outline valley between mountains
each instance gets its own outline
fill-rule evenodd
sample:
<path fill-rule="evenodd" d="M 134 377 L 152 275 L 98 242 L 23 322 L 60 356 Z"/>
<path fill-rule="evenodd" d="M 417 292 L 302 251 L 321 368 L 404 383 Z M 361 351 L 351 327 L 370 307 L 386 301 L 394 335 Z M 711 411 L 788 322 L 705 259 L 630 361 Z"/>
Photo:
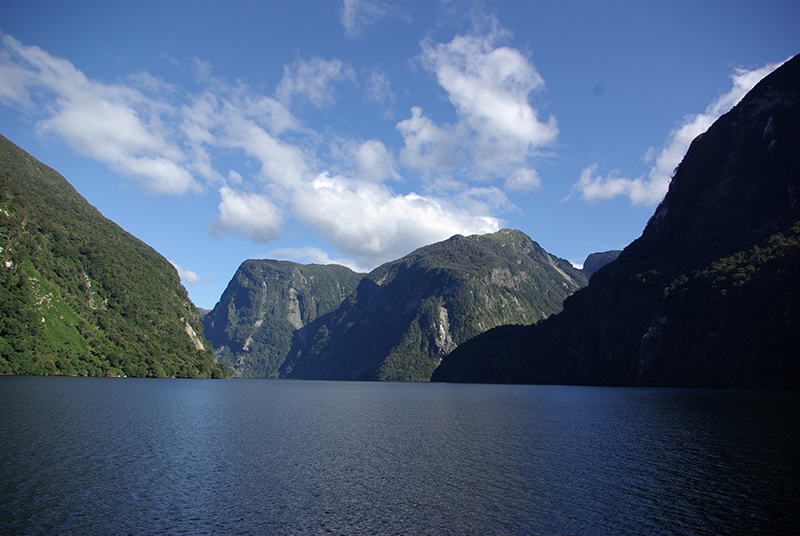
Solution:
<path fill-rule="evenodd" d="M 443 357 L 461 343 L 493 327 L 510 324 L 531 325 L 559 311 L 565 298 L 588 283 L 586 275 L 566 261 L 549 254 L 522 232 L 507 229 L 491 235 L 460 236 L 416 250 L 402 259 L 384 264 L 368 274 L 357 274 L 341 266 L 302 265 L 285 261 L 249 260 L 241 265 L 216 307 L 202 319 L 207 337 L 217 350 L 219 360 L 241 377 L 274 377 L 311 379 L 427 381 Z"/>

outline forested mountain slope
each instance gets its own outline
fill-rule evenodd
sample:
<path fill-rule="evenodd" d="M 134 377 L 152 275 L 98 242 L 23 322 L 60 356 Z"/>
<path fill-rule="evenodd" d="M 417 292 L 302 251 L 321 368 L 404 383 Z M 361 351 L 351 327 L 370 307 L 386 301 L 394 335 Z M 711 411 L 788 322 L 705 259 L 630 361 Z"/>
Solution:
<path fill-rule="evenodd" d="M 441 359 L 460 343 L 490 328 L 503 324 L 532 324 L 560 311 L 564 298 L 586 284 L 586 277 L 566 260 L 553 257 L 521 231 L 503 230 L 494 234 L 466 237 L 457 235 L 445 241 L 421 248 L 398 260 L 384 264 L 365 276 L 337 310 L 319 318 L 308 326 L 306 340 L 295 339 L 295 344 L 280 374 L 294 378 L 360 380 L 428 380 Z"/>
<path fill-rule="evenodd" d="M 233 370 L 238 377 L 277 377 L 292 345 L 293 336 L 302 342 L 307 336 L 306 326 L 320 316 L 334 311 L 355 288 L 363 276 L 343 266 L 303 265 L 287 261 L 265 260 L 247 260 L 239 268 L 213 310 L 202 318 L 206 333 L 216 350 L 219 360 Z"/>
<path fill-rule="evenodd" d="M 225 377 L 225 368 L 216 363 L 212 347 L 203 336 L 198 314 L 172 265 L 154 250 L 104 217 L 72 188 L 61 175 L 36 160 L 0 135 L 0 374 L 48 374 L 201 377 Z"/>
<path fill-rule="evenodd" d="M 760 82 L 737 106 L 695 139 L 675 174 L 668 192 L 641 235 L 612 262 L 593 275 L 591 285 L 567 299 L 563 312 L 536 326 L 497 328 L 473 339 L 453 351 L 435 372 L 434 379 L 440 381 L 800 388 L 800 155 L 800 57 L 795 57 Z"/>

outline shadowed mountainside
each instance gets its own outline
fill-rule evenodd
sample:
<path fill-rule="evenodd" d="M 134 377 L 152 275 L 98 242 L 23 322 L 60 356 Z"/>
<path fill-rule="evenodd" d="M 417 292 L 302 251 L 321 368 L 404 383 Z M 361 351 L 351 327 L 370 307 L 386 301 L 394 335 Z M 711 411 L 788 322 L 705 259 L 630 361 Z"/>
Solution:
<path fill-rule="evenodd" d="M 428 380 L 441 359 L 459 343 L 499 324 L 534 323 L 560 310 L 564 298 L 587 283 L 584 275 L 567 261 L 553 257 L 520 231 L 505 230 L 489 235 L 464 237 L 459 235 L 415 251 L 401 259 L 384 264 L 368 274 L 357 274 L 341 266 L 302 265 L 285 261 L 253 260 L 243 262 L 214 310 L 202 319 L 210 341 L 215 345 L 220 361 L 233 368 L 238 376 L 315 379 L 392 380 Z"/>
<path fill-rule="evenodd" d="M 303 343 L 297 339 L 283 371 L 288 377 L 316 379 L 427 381 L 442 358 L 460 343 L 492 327 L 503 324 L 528 324 L 539 321 L 560 310 L 564 298 L 586 284 L 586 277 L 567 261 L 552 256 L 522 232 L 507 229 L 490 235 L 455 236 L 445 241 L 421 248 L 401 259 L 382 265 L 363 278 L 356 289 L 336 311 L 317 320 L 309 326 L 310 337 Z"/>
<path fill-rule="evenodd" d="M 800 57 L 795 57 L 760 82 L 738 105 L 694 140 L 674 176 L 669 191 L 641 235 L 612 262 L 593 275 L 591 285 L 567 299 L 563 312 L 534 327 L 511 326 L 494 329 L 460 346 L 444 360 L 432 378 L 438 381 L 742 387 L 800 387 L 800 123 Z"/>

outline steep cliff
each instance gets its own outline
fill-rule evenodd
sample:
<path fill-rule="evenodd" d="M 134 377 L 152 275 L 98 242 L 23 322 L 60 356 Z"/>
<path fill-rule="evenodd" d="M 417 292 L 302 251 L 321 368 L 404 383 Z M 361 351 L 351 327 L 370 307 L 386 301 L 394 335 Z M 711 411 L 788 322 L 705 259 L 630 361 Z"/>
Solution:
<path fill-rule="evenodd" d="M 694 141 L 675 174 L 669 190 L 640 237 L 621 253 L 618 259 L 593 275 L 591 285 L 566 300 L 563 312 L 538 326 L 497 328 L 464 344 L 448 355 L 433 377 L 443 381 L 754 387 L 800 387 L 800 225 L 800 57 L 795 57 L 759 83 L 739 104 Z"/>
<path fill-rule="evenodd" d="M 615 260 L 621 252 L 621 250 L 612 250 L 604 252 L 590 254 L 586 259 L 583 266 L 582 271 L 587 278 L 590 280 L 594 273 L 604 266 Z"/>
<path fill-rule="evenodd" d="M 298 340 L 284 366 L 283 374 L 296 378 L 376 380 L 427 380 L 442 358 L 460 343 L 490 328 L 503 324 L 529 324 L 537 322 L 560 310 L 563 299 L 586 284 L 586 277 L 566 260 L 555 258 L 520 231 L 503 230 L 495 234 L 465 237 L 457 235 L 445 241 L 418 249 L 402 259 L 382 265 L 363 278 L 358 287 L 335 312 L 320 318 L 309 326 L 310 337 L 303 343 Z"/>
<path fill-rule="evenodd" d="M 238 377 L 277 377 L 295 337 L 301 342 L 307 338 L 307 325 L 320 316 L 335 310 L 364 276 L 342 266 L 302 265 L 285 261 L 263 260 L 248 260 L 241 265 L 213 310 L 202 318 L 207 336 L 216 349 L 219 360 L 232 369 Z"/>

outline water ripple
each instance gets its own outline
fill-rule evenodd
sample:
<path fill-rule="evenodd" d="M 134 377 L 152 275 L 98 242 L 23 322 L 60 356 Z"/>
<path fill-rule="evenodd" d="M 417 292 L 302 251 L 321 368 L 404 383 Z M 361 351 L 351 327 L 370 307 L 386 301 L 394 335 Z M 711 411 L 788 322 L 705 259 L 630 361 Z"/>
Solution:
<path fill-rule="evenodd" d="M 800 474 L 798 393 L 694 390 L 225 380 L 221 381 L 1 377 L 0 388 L 0 531 L 4 534 L 535 534 L 781 534 L 797 530 Z"/>

